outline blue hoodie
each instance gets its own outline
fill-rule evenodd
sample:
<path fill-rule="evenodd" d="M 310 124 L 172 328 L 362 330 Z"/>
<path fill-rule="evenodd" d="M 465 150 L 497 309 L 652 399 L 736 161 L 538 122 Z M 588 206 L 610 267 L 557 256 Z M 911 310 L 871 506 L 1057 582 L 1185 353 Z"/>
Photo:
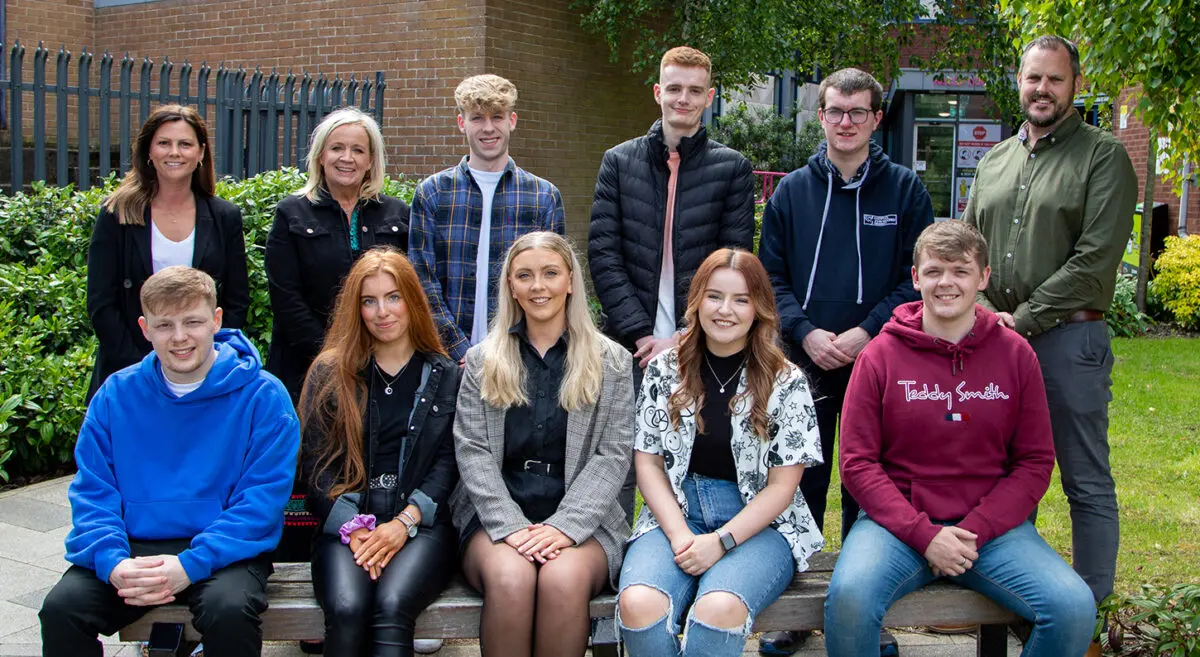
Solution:
<path fill-rule="evenodd" d="M 287 392 L 279 380 L 262 370 L 259 354 L 239 330 L 222 330 L 215 336 L 216 360 L 199 388 L 179 398 L 168 387 L 155 352 L 115 374 L 104 383 L 89 406 L 74 452 L 78 471 L 69 489 L 73 526 L 66 540 L 67 561 L 94 571 L 106 583 L 114 566 L 130 556 L 130 540 L 191 539 L 189 548 L 178 555 L 191 583 L 205 579 L 218 569 L 274 549 L 282 533 L 283 511 L 291 492 L 300 440 L 299 423 Z"/>
<path fill-rule="evenodd" d="M 783 177 L 764 210 L 759 255 L 773 282 L 783 338 L 798 345 L 816 327 L 838 334 L 858 325 L 875 337 L 896 306 L 920 298 L 911 283 L 912 252 L 919 233 L 934 220 L 930 197 L 920 179 L 910 169 L 894 164 L 872 140 L 862 176 L 847 185 L 828 164 L 825 141 L 805 166 Z"/>

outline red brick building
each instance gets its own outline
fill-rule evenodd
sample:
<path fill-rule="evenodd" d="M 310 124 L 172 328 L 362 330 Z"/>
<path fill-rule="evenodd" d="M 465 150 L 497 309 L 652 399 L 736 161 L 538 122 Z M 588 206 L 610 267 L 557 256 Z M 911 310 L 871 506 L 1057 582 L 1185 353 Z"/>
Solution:
<path fill-rule="evenodd" d="M 1139 189 L 1138 194 L 1139 202 L 1144 195 L 1146 168 L 1148 153 L 1148 130 L 1132 113 L 1132 106 L 1129 106 L 1125 128 L 1121 127 L 1120 116 L 1122 107 L 1129 105 L 1127 93 L 1120 98 L 1114 111 L 1114 132 L 1124 144 L 1130 156 L 1138 176 Z M 1156 203 L 1166 203 L 1168 208 L 1169 235 L 1177 234 L 1182 202 L 1182 195 L 1175 192 L 1174 187 L 1159 176 L 1156 182 L 1154 197 Z M 1191 175 L 1186 182 L 1188 201 L 1186 211 L 1187 230 L 1189 234 L 1200 234 L 1200 188 L 1196 184 L 1198 163 L 1192 163 Z"/>
<path fill-rule="evenodd" d="M 310 73 L 371 78 L 378 69 L 386 75 L 384 132 L 390 173 L 419 178 L 456 163 L 467 150 L 455 123 L 453 88 L 466 76 L 489 71 L 510 78 L 519 89 L 518 124 L 511 147 L 514 158 L 523 167 L 554 182 L 564 194 L 569 234 L 585 240 L 595 178 L 604 149 L 644 132 L 659 113 L 642 76 L 629 73 L 626 64 L 609 64 L 607 45 L 583 32 L 568 0 L 280 0 L 6 0 L 4 43 L 64 45 L 75 54 L 85 45 L 90 52 L 193 62 Z"/>

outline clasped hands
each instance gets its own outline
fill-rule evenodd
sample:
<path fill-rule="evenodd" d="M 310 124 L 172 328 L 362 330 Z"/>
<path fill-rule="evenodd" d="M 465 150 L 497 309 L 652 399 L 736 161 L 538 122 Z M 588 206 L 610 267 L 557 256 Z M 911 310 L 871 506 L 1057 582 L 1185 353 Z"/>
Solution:
<path fill-rule="evenodd" d="M 175 595 L 188 587 L 191 582 L 177 555 L 156 555 L 140 557 L 127 558 L 118 563 L 111 572 L 109 580 L 128 606 L 154 606 L 169 603 L 175 600 Z"/>
<path fill-rule="evenodd" d="M 408 527 L 397 518 L 377 525 L 374 531 L 361 526 L 350 534 L 349 548 L 353 552 L 356 564 L 368 572 L 372 580 L 377 580 L 386 566 L 408 541 Z"/>
<path fill-rule="evenodd" d="M 977 534 L 953 525 L 942 527 L 926 549 L 924 555 L 935 576 L 957 576 L 963 574 L 972 567 L 978 558 L 977 543 Z"/>
<path fill-rule="evenodd" d="M 840 334 L 836 334 L 822 329 L 815 329 L 806 335 L 802 342 L 802 347 L 814 364 L 824 370 L 831 370 L 852 364 L 871 339 L 867 331 L 859 327 L 854 327 Z"/>
<path fill-rule="evenodd" d="M 697 535 L 689 531 L 670 540 L 671 549 L 674 554 L 674 560 L 678 567 L 686 573 L 693 576 L 701 575 L 714 565 L 726 553 L 717 533 L 713 532 Z"/>
<path fill-rule="evenodd" d="M 563 548 L 575 545 L 574 541 L 560 530 L 550 525 L 542 523 L 535 523 L 514 532 L 503 539 L 505 543 L 516 550 L 529 561 L 544 564 L 558 556 Z"/>

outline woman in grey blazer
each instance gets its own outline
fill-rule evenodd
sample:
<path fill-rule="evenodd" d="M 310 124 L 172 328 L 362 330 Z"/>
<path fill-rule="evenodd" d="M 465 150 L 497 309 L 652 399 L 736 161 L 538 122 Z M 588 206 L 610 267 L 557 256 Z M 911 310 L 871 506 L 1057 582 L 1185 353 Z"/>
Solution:
<path fill-rule="evenodd" d="M 482 655 L 584 655 L 590 625 L 588 602 L 607 585 L 615 585 L 630 529 L 617 497 L 631 463 L 634 418 L 631 356 L 596 329 L 588 310 L 581 267 L 567 240 L 551 232 L 533 232 L 518 239 L 509 250 L 501 272 L 496 315 L 487 338 L 467 352 L 453 435 L 462 482 L 451 499 L 454 525 L 460 532 L 465 579 L 484 595 L 480 632 Z"/>

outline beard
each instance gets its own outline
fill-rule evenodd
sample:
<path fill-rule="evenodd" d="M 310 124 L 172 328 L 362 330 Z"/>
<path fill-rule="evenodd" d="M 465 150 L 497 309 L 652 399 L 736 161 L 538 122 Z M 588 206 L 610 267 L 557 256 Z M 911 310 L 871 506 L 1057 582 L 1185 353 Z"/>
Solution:
<path fill-rule="evenodd" d="M 1047 128 L 1056 124 L 1066 116 L 1068 112 L 1074 111 L 1073 104 L 1069 101 L 1060 103 L 1055 101 L 1052 97 L 1044 95 L 1035 95 L 1028 100 L 1022 99 L 1021 104 L 1022 113 L 1027 121 L 1032 125 L 1039 128 Z M 1040 100 L 1049 100 L 1052 105 L 1052 111 L 1047 115 L 1036 117 L 1031 113 L 1031 107 Z M 1073 88 L 1069 99 L 1074 99 L 1074 90 Z"/>

